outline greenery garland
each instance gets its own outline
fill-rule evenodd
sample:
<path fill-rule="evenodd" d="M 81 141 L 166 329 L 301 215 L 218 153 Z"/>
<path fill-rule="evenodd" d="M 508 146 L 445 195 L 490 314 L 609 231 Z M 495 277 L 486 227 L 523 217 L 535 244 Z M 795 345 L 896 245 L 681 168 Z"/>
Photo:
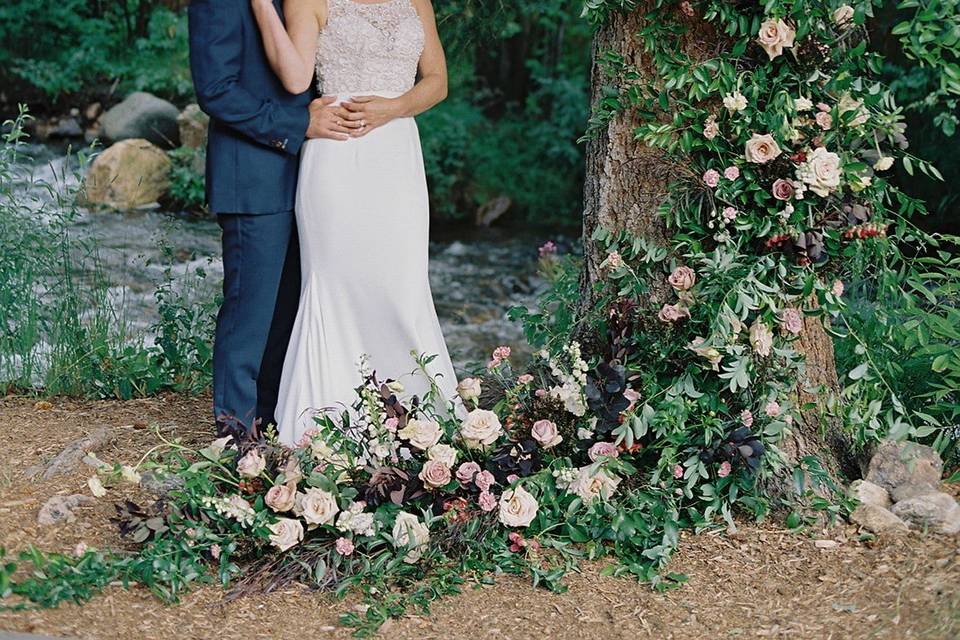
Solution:
<path fill-rule="evenodd" d="M 317 427 L 294 450 L 277 445 L 275 434 L 238 431 L 197 452 L 171 440 L 138 465 L 105 465 L 89 483 L 94 494 L 105 495 L 104 483 L 136 481 L 145 469 L 171 478 L 168 496 L 149 508 L 129 503 L 117 511 L 121 531 L 143 546 L 134 554 L 79 548 L 74 556 L 28 550 L 0 570 L 0 595 L 20 597 L 16 606 L 54 606 L 64 600 L 83 601 L 114 580 L 145 584 L 165 600 L 176 600 L 194 581 L 216 579 L 241 591 L 300 579 L 340 594 L 357 587 L 367 595 L 368 609 L 344 616 L 363 636 L 387 619 L 463 587 L 465 574 L 483 582 L 496 572 L 529 573 L 535 583 L 562 590 L 562 573 L 582 558 L 613 557 L 609 574 L 631 574 L 664 589 L 682 583 L 684 576 L 661 573 L 682 530 L 733 525 L 733 509 L 760 516 L 769 508 L 756 480 L 783 462 L 776 445 L 799 416 L 794 395 L 804 362 L 793 345 L 807 315 L 845 319 L 842 277 L 850 264 L 882 266 L 876 272 L 889 275 L 895 236 L 910 241 L 919 237 L 907 218 L 923 208 L 883 177 L 895 161 L 935 176 L 936 169 L 907 153 L 900 112 L 887 89 L 871 80 L 881 60 L 866 50 L 864 23 L 872 5 L 773 0 L 764 5 L 710 0 L 698 3 L 655 1 L 639 35 L 653 61 L 659 82 L 639 86 L 640 73 L 609 54 L 606 66 L 634 83 L 610 91 L 595 115 L 599 124 L 627 107 L 645 115 L 635 135 L 688 167 L 659 212 L 675 237 L 670 248 L 601 228 L 594 239 L 609 246 L 598 306 L 589 318 L 572 316 L 576 265 L 558 259 L 552 244 L 541 248 L 543 267 L 555 282 L 539 313 L 514 312 L 540 352 L 528 371 L 513 371 L 508 347 L 497 348 L 481 376 L 462 381 L 458 399 L 404 396 L 404 379 L 382 381 L 362 370 L 356 400 L 347 412 L 318 414 Z M 872 384 L 846 389 L 840 408 L 849 426 L 867 438 L 932 435 L 937 419 L 908 409 L 884 384 L 883 372 L 869 360 L 847 377 Z M 675 43 L 694 21 L 708 21 L 726 44 L 718 56 L 692 60 Z M 631 1 L 590 1 L 586 13 L 594 21 L 637 6 Z M 829 483 L 816 458 L 802 460 L 801 492 L 807 480 Z M 600 337 L 587 353 L 571 337 L 582 322 Z M 850 504 L 816 498 L 809 505 L 837 515 Z M 672 300 L 654 305 L 649 296 L 654 287 L 669 289 Z M 430 357 L 419 356 L 417 375 L 424 375 Z"/>

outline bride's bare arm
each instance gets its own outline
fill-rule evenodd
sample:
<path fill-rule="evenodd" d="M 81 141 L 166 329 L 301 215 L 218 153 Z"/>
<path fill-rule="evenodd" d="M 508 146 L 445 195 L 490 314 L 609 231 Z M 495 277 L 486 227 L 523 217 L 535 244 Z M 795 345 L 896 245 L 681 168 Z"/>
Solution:
<path fill-rule="evenodd" d="M 428 110 L 446 98 L 448 89 L 446 59 L 437 29 L 434 11 L 430 0 L 412 0 L 423 24 L 425 37 L 424 47 L 419 63 L 419 80 L 411 90 L 396 98 L 387 98 L 376 96 L 353 96 L 350 101 L 342 104 L 351 112 L 350 120 L 361 121 L 367 126 L 351 135 L 359 136 L 396 118 L 416 116 Z"/>
<path fill-rule="evenodd" d="M 316 49 L 320 28 L 326 18 L 326 2 L 322 0 L 285 0 L 284 9 L 286 28 L 281 20 L 271 0 L 251 0 L 253 10 L 261 33 L 265 51 L 271 66 L 288 92 L 296 94 L 302 93 L 310 88 L 314 75 Z"/>

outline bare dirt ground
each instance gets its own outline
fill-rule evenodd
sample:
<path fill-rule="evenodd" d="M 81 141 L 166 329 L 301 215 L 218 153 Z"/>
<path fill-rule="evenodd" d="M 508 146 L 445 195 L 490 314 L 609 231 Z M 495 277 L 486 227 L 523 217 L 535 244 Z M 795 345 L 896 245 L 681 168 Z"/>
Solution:
<path fill-rule="evenodd" d="M 561 595 L 535 589 L 522 578 L 499 578 L 494 586 L 467 585 L 463 594 L 433 605 L 431 616 L 411 615 L 387 624 L 380 633 L 388 639 L 477 638 L 630 638 L 689 639 L 702 638 L 900 638 L 960 639 L 960 538 L 917 533 L 906 538 L 861 542 L 855 528 L 844 526 L 799 535 L 768 525 L 742 524 L 737 535 L 687 535 L 669 569 L 689 575 L 686 587 L 658 594 L 644 584 L 600 575 L 601 564 L 590 564 L 568 579 L 569 591 Z M 102 547 L 122 544 L 109 521 L 118 492 L 79 509 L 73 523 L 42 527 L 35 522 L 39 508 L 52 494 L 89 493 L 85 483 L 90 468 L 44 482 L 25 478 L 27 467 L 51 458 L 82 435 L 107 426 L 117 437 L 97 454 L 103 461 L 133 462 L 158 441 L 153 425 L 168 437 L 179 437 L 190 443 L 209 440 L 208 398 L 167 397 L 126 402 L 81 402 L 52 398 L 48 407 L 28 398 L 0 398 L 0 422 L 5 434 L 5 450 L 0 459 L 0 544 L 15 552 L 32 543 L 49 550 L 71 550 L 79 541 Z M 337 627 L 338 614 L 352 605 L 296 586 L 281 592 L 222 604 L 223 590 L 210 586 L 196 589 L 178 606 L 165 606 L 143 589 L 112 588 L 84 606 L 66 605 L 52 611 L 0 612 L 0 629 L 72 638 L 140 639 L 349 637 L 351 631 Z M 832 548 L 818 548 L 816 540 L 836 541 Z"/>

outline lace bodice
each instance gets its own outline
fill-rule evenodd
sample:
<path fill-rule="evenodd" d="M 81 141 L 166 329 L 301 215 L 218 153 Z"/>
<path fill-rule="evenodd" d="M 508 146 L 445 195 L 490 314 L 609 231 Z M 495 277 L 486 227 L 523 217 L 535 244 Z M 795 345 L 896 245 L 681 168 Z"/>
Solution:
<path fill-rule="evenodd" d="M 424 30 L 417 11 L 410 0 L 387 0 L 376 3 L 360 3 L 353 0 L 328 0 L 327 22 L 320 34 L 317 52 L 317 81 L 320 94 L 338 94 L 381 91 L 406 92 L 414 85 L 419 60 L 424 46 Z"/>

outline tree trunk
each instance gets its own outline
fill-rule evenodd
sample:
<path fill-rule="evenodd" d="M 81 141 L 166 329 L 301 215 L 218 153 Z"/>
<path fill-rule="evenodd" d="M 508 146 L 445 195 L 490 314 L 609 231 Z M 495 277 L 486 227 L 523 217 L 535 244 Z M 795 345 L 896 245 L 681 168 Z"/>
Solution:
<path fill-rule="evenodd" d="M 599 225 L 612 230 L 624 230 L 665 247 L 670 248 L 670 233 L 656 211 L 667 195 L 670 183 L 686 169 L 670 160 L 664 152 L 635 140 L 633 132 L 639 123 L 638 115 L 628 108 L 617 115 L 587 144 L 583 223 L 584 262 L 580 287 L 582 311 L 595 304 L 594 288 L 603 278 L 600 266 L 606 256 L 602 246 L 591 239 Z M 794 346 L 806 357 L 805 380 L 798 386 L 796 397 L 800 406 L 813 402 L 816 408 L 801 412 L 802 417 L 779 444 L 787 463 L 772 475 L 768 488 L 776 495 L 790 495 L 793 486 L 792 471 L 807 456 L 816 456 L 831 478 L 837 481 L 858 472 L 850 440 L 836 416 L 827 415 L 823 407 L 826 397 L 816 392 L 818 388 L 830 393 L 839 393 L 832 340 L 817 317 L 805 317 L 804 329 Z M 652 88 L 658 81 L 640 42 L 634 35 L 641 29 L 648 10 L 641 2 L 633 12 L 612 14 L 598 31 L 593 44 L 592 101 L 595 105 L 605 93 L 604 88 L 614 85 L 622 94 L 627 82 Z M 689 30 L 679 44 L 695 60 L 712 56 L 723 43 L 709 23 L 698 19 L 687 20 Z M 640 78 L 610 77 L 599 62 L 605 52 L 617 53 L 630 69 L 638 71 Z M 651 301 L 655 307 L 673 298 L 668 286 L 663 281 L 651 283 Z"/>

